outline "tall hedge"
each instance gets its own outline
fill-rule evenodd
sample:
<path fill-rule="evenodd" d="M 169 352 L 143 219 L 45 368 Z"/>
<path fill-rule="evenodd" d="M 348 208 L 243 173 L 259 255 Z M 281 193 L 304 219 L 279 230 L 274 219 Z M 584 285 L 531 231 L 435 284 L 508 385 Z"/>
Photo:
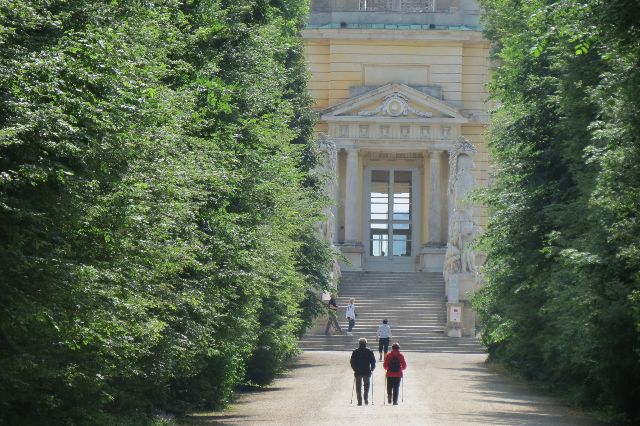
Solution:
<path fill-rule="evenodd" d="M 324 201 L 312 172 L 317 160 L 312 139 L 313 116 L 305 86 L 306 78 L 299 31 L 307 13 L 307 3 L 294 0 L 135 0 L 100 2 L 85 0 L 7 1 L 0 3 L 0 305 L 0 424 L 100 424 L 143 423 L 157 412 L 183 413 L 194 408 L 223 406 L 238 383 L 267 384 L 296 350 L 296 340 L 313 309 L 308 297 L 314 288 L 327 287 L 327 274 L 311 272 L 327 270 L 332 256 L 329 248 L 312 234 Z"/>
<path fill-rule="evenodd" d="M 495 167 L 494 184 L 484 197 L 493 212 L 484 241 L 488 256 L 486 268 L 487 284 L 475 300 L 483 325 L 483 339 L 493 360 L 500 361 L 523 376 L 569 396 L 572 401 L 598 411 L 617 423 L 640 421 L 640 26 L 640 4 L 632 0 L 554 1 L 481 0 L 485 10 L 486 35 L 492 41 L 496 67 L 490 90 L 498 106 L 493 113 L 490 135 L 491 154 Z"/>

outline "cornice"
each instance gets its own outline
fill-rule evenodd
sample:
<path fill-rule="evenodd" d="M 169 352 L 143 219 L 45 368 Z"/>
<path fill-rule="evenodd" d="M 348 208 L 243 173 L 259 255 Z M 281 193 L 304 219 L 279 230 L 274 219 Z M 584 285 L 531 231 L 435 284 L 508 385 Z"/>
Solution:
<path fill-rule="evenodd" d="M 362 28 L 358 29 L 324 28 L 314 28 L 308 27 L 301 31 L 303 39 L 308 40 L 377 40 L 428 41 L 476 41 L 490 43 L 484 38 L 481 29 L 447 30 L 417 29 L 366 29 Z"/>

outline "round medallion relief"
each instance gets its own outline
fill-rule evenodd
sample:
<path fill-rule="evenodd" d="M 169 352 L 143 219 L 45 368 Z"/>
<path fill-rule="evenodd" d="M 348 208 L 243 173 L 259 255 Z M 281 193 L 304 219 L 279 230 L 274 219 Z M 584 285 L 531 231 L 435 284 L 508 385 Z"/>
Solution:
<path fill-rule="evenodd" d="M 397 97 L 390 97 L 386 102 L 384 106 L 384 112 L 388 115 L 395 117 L 405 114 L 407 106 L 406 102 L 402 99 Z"/>

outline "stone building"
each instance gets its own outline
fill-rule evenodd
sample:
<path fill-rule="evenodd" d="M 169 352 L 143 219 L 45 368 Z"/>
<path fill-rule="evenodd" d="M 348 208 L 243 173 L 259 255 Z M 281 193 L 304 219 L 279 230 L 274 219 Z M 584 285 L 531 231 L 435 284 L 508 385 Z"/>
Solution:
<path fill-rule="evenodd" d="M 486 84 L 489 79 L 489 42 L 483 38 L 480 27 L 481 9 L 475 0 L 312 0 L 310 20 L 303 33 L 311 79 L 309 85 L 320 119 L 317 131 L 334 157 L 329 163 L 338 177 L 330 190 L 336 201 L 326 233 L 349 261 L 341 269 L 361 271 L 446 272 L 445 255 L 450 272 L 468 274 L 474 272 L 460 267 L 468 240 L 452 233 L 469 228 L 453 223 L 465 219 L 476 230 L 486 224 L 485 209 L 472 206 L 462 200 L 470 188 L 460 186 L 486 185 L 488 178 L 488 159 L 484 133 L 488 116 Z M 456 290 L 462 302 L 475 285 L 463 278 Z M 458 295 L 448 294 L 450 302 L 458 302 Z"/>

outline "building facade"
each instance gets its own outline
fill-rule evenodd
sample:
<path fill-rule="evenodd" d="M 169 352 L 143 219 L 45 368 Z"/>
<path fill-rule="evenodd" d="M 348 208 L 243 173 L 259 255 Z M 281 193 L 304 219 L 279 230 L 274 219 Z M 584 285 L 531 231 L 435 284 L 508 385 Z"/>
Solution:
<path fill-rule="evenodd" d="M 309 88 L 315 99 L 320 121 L 316 128 L 332 159 L 328 162 L 337 177 L 330 190 L 336 201 L 326 233 L 349 261 L 340 266 L 346 270 L 377 271 L 446 271 L 447 247 L 454 243 L 455 218 L 461 214 L 455 194 L 455 181 L 466 181 L 465 186 L 487 185 L 489 165 L 484 134 L 488 116 L 486 84 L 489 80 L 489 43 L 482 37 L 479 6 L 475 0 L 312 0 L 309 24 L 303 31 L 308 66 L 311 73 Z M 486 209 L 469 205 L 467 210 L 475 227 L 486 224 Z"/>

